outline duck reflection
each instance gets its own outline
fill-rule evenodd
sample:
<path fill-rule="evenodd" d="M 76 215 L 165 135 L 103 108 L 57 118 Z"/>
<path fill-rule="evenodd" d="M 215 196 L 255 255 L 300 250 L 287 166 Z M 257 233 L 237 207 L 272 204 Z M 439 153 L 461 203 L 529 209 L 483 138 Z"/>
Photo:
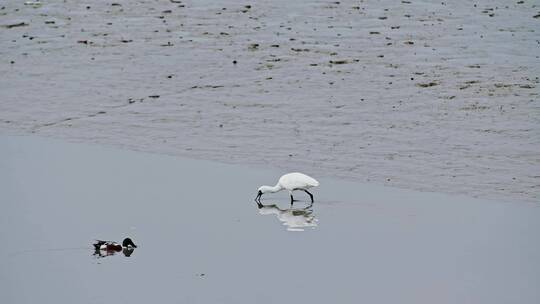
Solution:
<path fill-rule="evenodd" d="M 123 253 L 125 257 L 130 257 L 134 251 L 136 249 L 132 248 L 123 248 L 122 253 Z"/>
<path fill-rule="evenodd" d="M 98 258 L 103 258 L 116 255 L 119 251 L 115 250 L 104 250 L 96 249 L 93 255 Z M 121 251 L 124 256 L 126 257 L 130 257 L 133 253 L 135 249 L 133 248 L 123 248 Z"/>
<path fill-rule="evenodd" d="M 264 205 L 258 201 L 257 203 L 259 210 L 259 214 L 263 215 L 267 215 L 271 214 L 276 216 L 280 222 L 281 221 L 288 231 L 303 231 L 307 228 L 311 228 L 314 229 L 317 225 L 318 220 L 316 218 L 313 214 L 312 204 L 304 208 L 293 208 L 281 209 L 275 204 Z"/>

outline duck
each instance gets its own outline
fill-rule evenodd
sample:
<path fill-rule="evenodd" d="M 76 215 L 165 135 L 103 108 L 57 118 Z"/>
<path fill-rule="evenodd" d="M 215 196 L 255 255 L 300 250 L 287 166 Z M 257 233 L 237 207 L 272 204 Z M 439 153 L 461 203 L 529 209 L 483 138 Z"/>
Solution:
<path fill-rule="evenodd" d="M 129 249 L 138 248 L 130 238 L 125 238 L 122 243 L 122 246 L 118 243 L 113 241 L 109 241 L 97 240 L 96 241 L 93 245 L 96 251 L 104 250 L 107 251 L 112 251 L 119 252 L 123 250 L 124 249 Z"/>
<path fill-rule="evenodd" d="M 297 172 L 293 172 L 282 175 L 275 186 L 262 186 L 258 188 L 257 195 L 255 199 L 256 203 L 260 203 L 261 198 L 264 193 L 273 193 L 278 192 L 282 190 L 288 190 L 290 195 L 291 205 L 292 207 L 294 200 L 293 195 L 293 191 L 299 190 L 303 191 L 308 194 L 310 198 L 312 204 L 314 201 L 313 194 L 308 191 L 310 188 L 319 186 L 319 182 L 313 178 L 305 174 Z"/>

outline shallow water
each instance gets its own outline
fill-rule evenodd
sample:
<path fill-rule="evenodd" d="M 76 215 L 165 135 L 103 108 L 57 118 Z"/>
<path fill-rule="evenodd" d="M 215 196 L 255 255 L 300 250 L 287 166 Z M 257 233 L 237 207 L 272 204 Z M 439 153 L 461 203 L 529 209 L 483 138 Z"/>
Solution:
<path fill-rule="evenodd" d="M 106 144 L 124 148 L 241 164 L 248 163 L 291 170 L 314 171 L 318 176 L 335 177 L 418 190 L 463 194 L 484 198 L 536 202 L 540 201 L 540 165 L 538 158 L 540 131 L 538 35 L 538 3 L 500 0 L 453 1 L 430 0 L 396 1 L 392 0 L 364 1 L 276 0 L 272 1 L 184 0 L 179 4 L 168 1 L 118 0 L 113 7 L 109 1 L 76 1 L 46 0 L 39 6 L 25 5 L 23 1 L 3 1 L 0 10 L 0 76 L 0 131 L 4 134 L 35 134 L 81 142 Z M 25 26 L 5 27 L 23 22 Z"/>
<path fill-rule="evenodd" d="M 70 144 L 38 138 L 1 136 L 0 141 L 0 259 L 0 303 L 149 303 L 294 303 L 538 303 L 540 299 L 540 246 L 537 240 L 540 229 L 540 208 L 533 204 L 476 200 L 464 197 L 415 192 L 322 178 L 320 187 L 314 189 L 315 203 L 309 210 L 288 211 L 289 201 L 286 192 L 262 198 L 265 205 L 277 204 L 259 209 L 253 200 L 258 185 L 274 183 L 282 172 L 136 152 L 124 151 L 80 144 Z M 94 257 L 91 243 L 94 238 L 120 240 L 129 235 L 139 247 L 129 258 L 119 254 L 103 258 Z M 298 194 L 295 209 L 307 208 L 307 197 Z"/>

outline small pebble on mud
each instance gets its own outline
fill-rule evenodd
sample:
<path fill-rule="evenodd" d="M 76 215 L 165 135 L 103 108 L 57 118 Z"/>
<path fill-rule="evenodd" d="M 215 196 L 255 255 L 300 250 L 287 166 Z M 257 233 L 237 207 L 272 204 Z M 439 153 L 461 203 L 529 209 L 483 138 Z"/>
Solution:
<path fill-rule="evenodd" d="M 417 83 L 416 86 L 426 88 L 426 87 L 430 87 L 438 85 L 438 83 L 436 82 L 429 82 L 427 83 Z"/>
<path fill-rule="evenodd" d="M 30 25 L 29 24 L 24 22 L 20 22 L 18 23 L 10 24 L 3 26 L 9 29 L 17 27 L 26 26 Z"/>
<path fill-rule="evenodd" d="M 258 49 L 259 48 L 259 44 L 257 43 L 253 43 L 248 45 L 248 50 L 252 50 L 253 51 Z"/>
<path fill-rule="evenodd" d="M 332 64 L 345 64 L 349 63 L 349 61 L 345 59 L 341 59 L 343 60 L 330 60 L 329 63 Z"/>

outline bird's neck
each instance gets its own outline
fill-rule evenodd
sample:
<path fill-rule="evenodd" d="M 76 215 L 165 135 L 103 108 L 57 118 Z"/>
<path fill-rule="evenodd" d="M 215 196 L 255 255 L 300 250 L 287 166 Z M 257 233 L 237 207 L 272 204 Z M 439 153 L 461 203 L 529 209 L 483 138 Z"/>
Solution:
<path fill-rule="evenodd" d="M 269 189 L 268 190 L 269 192 L 274 193 L 282 190 L 283 189 L 279 184 L 280 183 L 276 184 L 276 185 L 272 187 L 273 186 L 268 186 Z"/>

